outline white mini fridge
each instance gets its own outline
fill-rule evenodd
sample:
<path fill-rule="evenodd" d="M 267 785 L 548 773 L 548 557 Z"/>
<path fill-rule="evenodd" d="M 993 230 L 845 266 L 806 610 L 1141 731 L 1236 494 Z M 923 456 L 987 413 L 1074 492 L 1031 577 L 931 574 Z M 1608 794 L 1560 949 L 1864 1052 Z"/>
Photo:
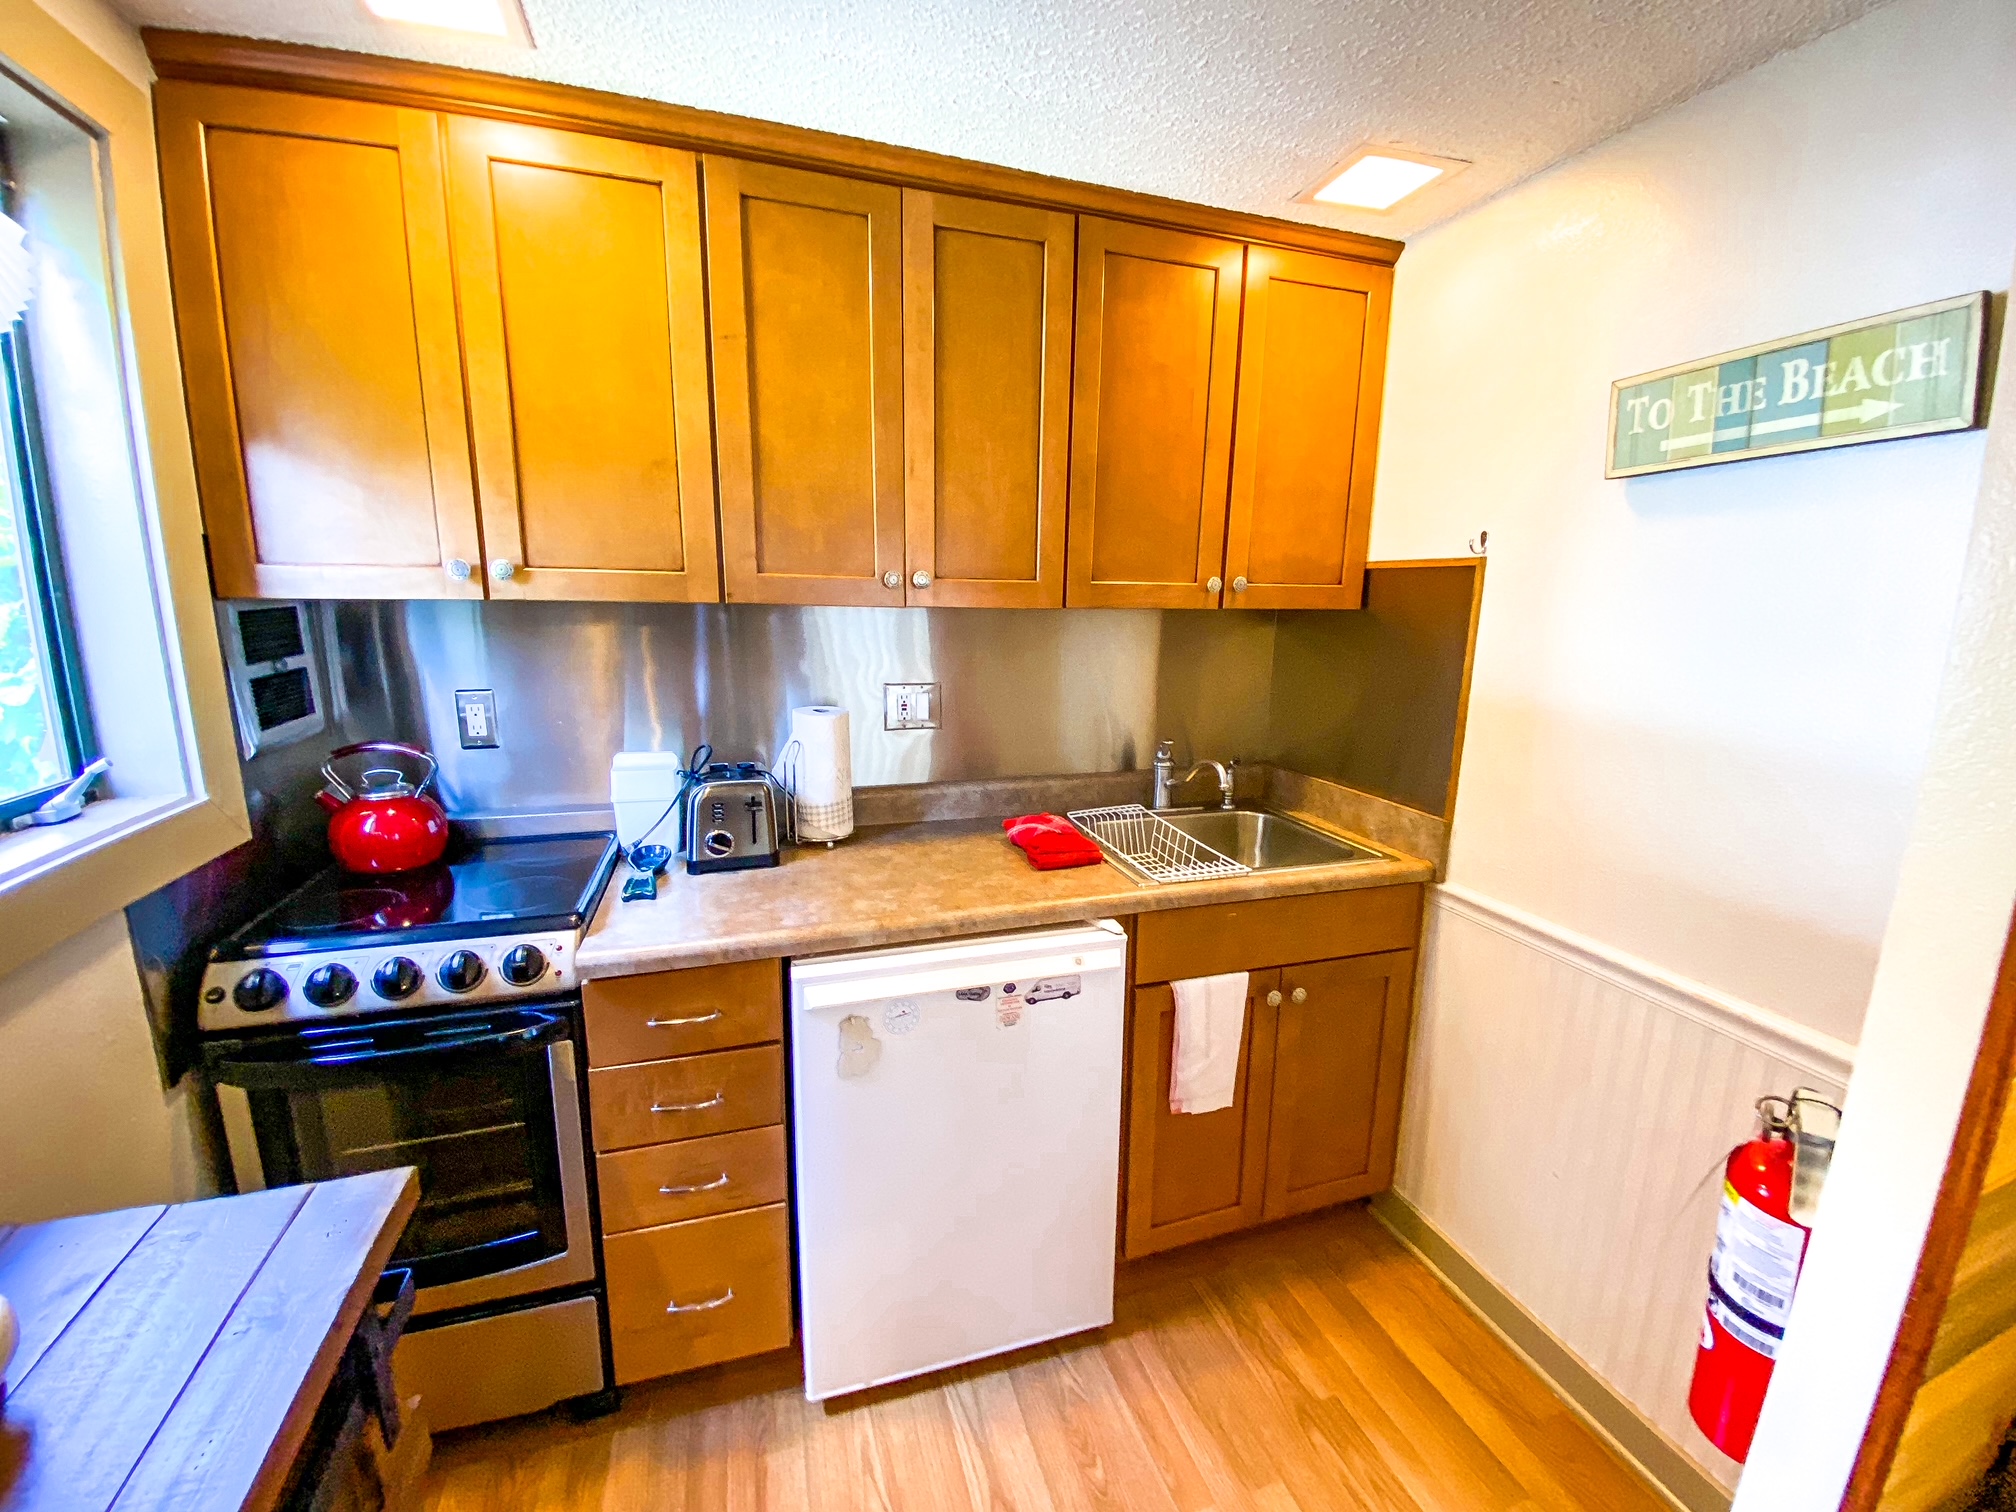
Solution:
<path fill-rule="evenodd" d="M 807 1397 L 816 1401 L 1105 1324 L 1112 1321 L 1121 1112 L 1126 940 L 1120 924 L 1102 922 L 793 961 L 790 969 L 797 1233 Z"/>

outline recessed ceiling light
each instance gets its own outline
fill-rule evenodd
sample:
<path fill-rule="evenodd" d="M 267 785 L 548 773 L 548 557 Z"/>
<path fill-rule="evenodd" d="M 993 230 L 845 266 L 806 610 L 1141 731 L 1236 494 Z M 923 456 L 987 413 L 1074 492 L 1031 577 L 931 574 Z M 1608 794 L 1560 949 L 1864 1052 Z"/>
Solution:
<path fill-rule="evenodd" d="M 1449 177 L 1468 165 L 1465 161 L 1395 148 L 1365 146 L 1355 150 L 1325 176 L 1317 186 L 1296 197 L 1299 201 L 1383 212 L 1430 183 Z"/>
<path fill-rule="evenodd" d="M 531 45 L 531 37 L 518 0 L 362 0 L 366 10 L 377 18 L 438 29 L 476 34 Z"/>

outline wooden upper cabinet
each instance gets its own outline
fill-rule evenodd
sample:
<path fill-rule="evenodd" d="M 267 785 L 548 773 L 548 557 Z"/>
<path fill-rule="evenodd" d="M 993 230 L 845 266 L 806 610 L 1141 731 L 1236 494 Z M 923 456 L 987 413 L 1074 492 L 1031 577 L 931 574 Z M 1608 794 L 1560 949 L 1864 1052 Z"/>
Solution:
<path fill-rule="evenodd" d="M 1384 1190 L 1392 1180 L 1409 1030 L 1415 954 L 1411 949 L 1282 967 L 1266 1169 L 1265 1218 L 1284 1217 Z"/>
<path fill-rule="evenodd" d="M 907 602 L 916 605 L 1052 608 L 1063 605 L 1075 218 L 1062 213 L 907 189 L 903 191 Z"/>
<path fill-rule="evenodd" d="M 1079 225 L 1067 603 L 1075 607 L 1203 608 L 1219 603 L 1245 245 L 1241 243 L 1083 216 Z"/>
<path fill-rule="evenodd" d="M 1362 602 L 1392 278 L 1390 267 L 1276 248 L 1252 247 L 1247 255 L 1229 522 L 1224 567 L 1227 606 L 1256 608 L 1359 608 Z"/>
<path fill-rule="evenodd" d="M 489 592 L 499 598 L 712 601 L 719 597 L 701 250 L 697 159 L 684 151 L 576 133 L 453 116 L 447 121 L 451 215 Z"/>
<path fill-rule="evenodd" d="M 480 597 L 480 575 L 452 576 L 448 563 L 477 564 L 481 555 L 469 462 L 438 124 L 430 111 L 164 80 L 156 91 L 165 210 L 191 430 L 217 592 L 222 597 Z"/>
<path fill-rule="evenodd" d="M 707 156 L 704 167 L 723 569 L 729 601 L 843 605 L 901 605 L 904 601 L 902 405 L 901 191 L 830 175 Z"/>

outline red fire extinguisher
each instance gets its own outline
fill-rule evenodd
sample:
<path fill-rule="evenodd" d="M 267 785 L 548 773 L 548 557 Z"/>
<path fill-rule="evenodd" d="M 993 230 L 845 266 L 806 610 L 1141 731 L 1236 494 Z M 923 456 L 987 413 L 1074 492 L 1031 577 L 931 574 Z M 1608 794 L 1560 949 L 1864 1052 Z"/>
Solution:
<path fill-rule="evenodd" d="M 1716 1446 L 1738 1462 L 1746 1460 L 1789 1315 L 1817 1200 L 1838 1129 L 1839 1110 L 1804 1088 L 1785 1098 L 1765 1096 L 1757 1102 L 1758 1133 L 1728 1156 L 1715 1242 L 1708 1269 L 1709 1288 L 1689 1402 L 1694 1421 Z"/>

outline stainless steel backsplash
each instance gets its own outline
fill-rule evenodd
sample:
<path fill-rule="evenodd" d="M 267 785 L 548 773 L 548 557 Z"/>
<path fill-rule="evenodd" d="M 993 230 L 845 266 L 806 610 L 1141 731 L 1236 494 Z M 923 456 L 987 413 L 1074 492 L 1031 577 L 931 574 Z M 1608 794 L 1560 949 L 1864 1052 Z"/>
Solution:
<path fill-rule="evenodd" d="M 1273 614 L 1074 610 L 1048 612 L 756 606 L 412 601 L 327 604 L 321 623 L 333 643 L 337 712 L 351 738 L 382 734 L 427 746 L 440 759 L 443 802 L 454 813 L 542 812 L 607 802 L 610 760 L 619 750 L 689 750 L 704 739 L 721 759 L 777 760 L 792 706 L 833 702 L 849 709 L 857 786 L 1126 769 L 1148 765 L 1158 738 L 1175 739 L 1179 755 L 1258 758 L 1269 741 L 1270 683 L 1277 631 Z M 883 684 L 914 681 L 941 685 L 938 730 L 885 732 Z M 499 748 L 461 750 L 452 695 L 471 687 L 496 691 Z M 268 766 L 292 779 L 302 764 L 280 752 L 254 759 L 247 776 L 264 790 Z"/>

